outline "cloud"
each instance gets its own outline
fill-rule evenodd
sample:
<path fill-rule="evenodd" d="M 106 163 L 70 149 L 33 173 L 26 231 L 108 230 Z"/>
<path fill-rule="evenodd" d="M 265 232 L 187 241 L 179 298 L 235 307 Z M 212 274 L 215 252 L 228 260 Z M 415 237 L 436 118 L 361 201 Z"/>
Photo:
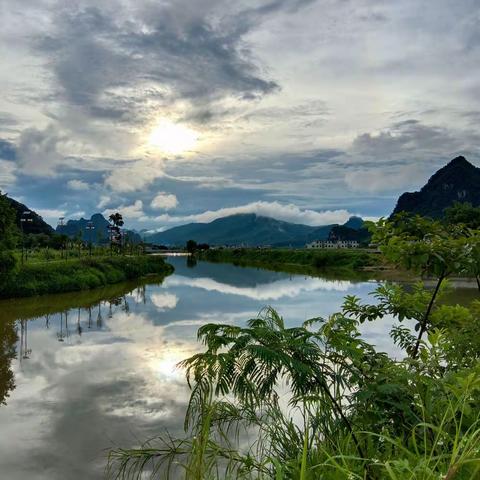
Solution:
<path fill-rule="evenodd" d="M 13 184 L 16 180 L 16 174 L 15 176 L 16 169 L 16 165 L 10 161 L 0 160 L 0 188 L 6 188 Z"/>
<path fill-rule="evenodd" d="M 153 293 L 150 297 L 152 303 L 156 306 L 159 311 L 164 311 L 174 309 L 178 303 L 178 299 L 176 295 L 171 293 Z"/>
<path fill-rule="evenodd" d="M 67 186 L 72 190 L 79 191 L 84 191 L 89 189 L 89 184 L 81 180 L 76 179 L 72 179 L 67 182 Z"/>
<path fill-rule="evenodd" d="M 353 215 L 346 210 L 330 210 L 319 212 L 314 210 L 302 209 L 293 204 L 284 204 L 277 202 L 271 202 L 259 201 L 244 205 L 213 210 L 208 211 L 198 214 L 177 217 L 164 214 L 159 216 L 154 220 L 172 223 L 198 222 L 203 223 L 207 223 L 222 217 L 231 215 L 247 213 L 254 213 L 260 216 L 272 217 L 276 219 L 294 223 L 304 224 L 314 226 L 318 226 L 336 223 L 344 223 Z"/>
<path fill-rule="evenodd" d="M 273 125 L 279 122 L 298 122 L 304 127 L 314 125 L 318 125 L 325 121 L 327 116 L 331 113 L 325 101 L 312 99 L 308 102 L 288 107 L 279 106 L 256 109 L 243 116 L 244 120 L 254 120 Z"/>
<path fill-rule="evenodd" d="M 58 150 L 60 143 L 67 139 L 51 124 L 42 130 L 35 128 L 28 128 L 22 131 L 18 140 L 17 153 L 17 160 L 19 165 L 24 172 L 30 175 L 42 176 L 55 174 L 55 167 L 62 161 L 63 157 Z"/>
<path fill-rule="evenodd" d="M 97 205 L 97 208 L 101 209 L 107 206 L 111 201 L 111 197 L 107 195 L 102 195 L 101 194 L 100 199 Z"/>
<path fill-rule="evenodd" d="M 186 0 L 172 2 L 126 3 L 121 6 L 107 4 L 74 8 L 68 5 L 50 11 L 50 32 L 36 36 L 34 50 L 48 59 L 53 78 L 58 86 L 55 95 L 63 100 L 69 107 L 82 109 L 88 116 L 102 120 L 135 122 L 137 117 L 151 116 L 157 106 L 169 104 L 179 99 L 206 104 L 228 97 L 248 100 L 260 97 L 278 89 L 278 84 L 267 76 L 254 57 L 246 40 L 247 35 L 264 20 L 279 11 L 294 11 L 310 1 L 271 1 L 266 6 L 254 8 L 243 7 L 231 8 L 231 4 L 222 0 L 209 0 L 196 7 Z"/>
<path fill-rule="evenodd" d="M 421 152 L 440 152 L 451 151 L 453 147 L 458 146 L 458 141 L 446 128 L 433 125 L 427 125 L 415 119 L 408 119 L 394 124 L 376 133 L 365 133 L 360 135 L 353 141 L 352 148 L 353 152 L 365 155 L 384 156 L 389 156 L 414 152 L 418 155 Z"/>
<path fill-rule="evenodd" d="M 354 140 L 349 153 L 351 158 L 346 164 L 348 170 L 344 175 L 344 180 L 351 191 L 372 193 L 381 192 L 395 192 L 401 189 L 419 187 L 434 173 L 435 169 L 460 154 L 470 151 L 472 145 L 476 143 L 476 134 L 469 134 L 457 135 L 454 130 L 450 130 L 445 127 L 427 124 L 412 118 L 393 123 L 382 130 L 358 135 Z"/>
<path fill-rule="evenodd" d="M 122 215 L 125 220 L 133 219 L 140 220 L 145 217 L 145 213 L 143 211 L 143 203 L 141 200 L 137 200 L 131 205 L 121 205 L 116 208 L 112 208 L 104 210 L 103 215 L 107 217 L 112 214 L 118 212 Z"/>
<path fill-rule="evenodd" d="M 15 116 L 9 113 L 5 112 L 0 112 L 0 128 L 3 130 L 10 130 L 10 127 L 14 127 L 14 126 L 18 125 L 18 121 L 15 117 Z M 2 141 L 0 141 L 0 151 L 1 149 L 1 145 Z"/>
<path fill-rule="evenodd" d="M 376 169 L 353 170 L 353 165 L 351 170 L 346 173 L 344 178 L 345 182 L 352 191 L 373 193 L 397 190 L 419 184 L 422 184 L 425 174 L 425 167 L 416 165 L 406 165 L 402 166 L 396 166 L 392 168 Z"/>
<path fill-rule="evenodd" d="M 146 160 L 143 161 L 139 160 L 128 164 L 115 168 L 107 175 L 104 181 L 105 185 L 115 192 L 121 193 L 134 192 L 140 190 L 154 182 L 154 180 L 165 175 L 162 168 L 163 162 Z"/>
<path fill-rule="evenodd" d="M 155 197 L 151 202 L 151 207 L 154 209 L 158 209 L 169 210 L 177 207 L 178 203 L 177 197 L 173 194 L 165 193 L 166 192 L 161 192 L 155 196 Z"/>
<path fill-rule="evenodd" d="M 0 159 L 11 160 L 15 160 L 16 158 L 16 150 L 15 146 L 11 142 L 4 140 L 0 140 Z M 0 118 L 0 125 L 1 123 L 1 116 Z"/>
<path fill-rule="evenodd" d="M 92 212 L 97 204 L 100 211 L 119 205 L 132 206 L 140 199 L 149 218 L 167 212 L 165 224 L 187 221 L 214 217 L 219 207 L 278 201 L 310 210 L 351 211 L 365 215 L 384 215 L 393 209 L 398 188 L 408 190 L 460 152 L 477 165 L 480 158 L 477 103 L 480 90 L 478 16 L 474 1 L 437 0 L 434 16 L 418 16 L 418 2 L 265 0 L 218 0 L 110 1 L 26 0 L 2 3 L 1 57 L 0 159 L 16 165 L 1 164 L 1 181 L 11 195 L 22 196 L 29 205 Z M 145 144 L 149 132 L 163 118 L 199 131 L 200 142 L 188 158 L 166 159 Z M 175 211 L 152 210 L 151 201 L 161 191 L 180 199 Z M 73 195 L 68 183 L 72 179 L 91 185 L 90 195 Z"/>
<path fill-rule="evenodd" d="M 48 223 L 55 225 L 60 217 L 65 217 L 66 215 L 66 211 L 62 209 L 36 209 L 36 212 Z"/>

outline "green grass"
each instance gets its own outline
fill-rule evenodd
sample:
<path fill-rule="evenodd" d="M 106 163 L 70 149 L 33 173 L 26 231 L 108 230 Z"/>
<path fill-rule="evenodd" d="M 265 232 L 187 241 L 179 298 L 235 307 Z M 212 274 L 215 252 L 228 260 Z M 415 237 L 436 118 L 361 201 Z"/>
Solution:
<path fill-rule="evenodd" d="M 311 274 L 330 271 L 337 273 L 345 272 L 350 274 L 354 272 L 361 272 L 369 268 L 381 265 L 381 255 L 363 250 L 351 249 L 325 250 L 303 249 L 241 249 L 213 249 L 197 253 L 198 259 L 214 262 L 231 263 L 241 266 L 253 266 L 272 270 Z"/>
<path fill-rule="evenodd" d="M 98 257 L 75 259 L 70 259 L 66 261 L 33 262 L 20 265 L 5 279 L 0 287 L 0 298 L 19 297 L 25 297 L 50 293 L 60 293 L 87 290 L 138 278 L 150 274 L 168 275 L 173 272 L 173 267 L 164 262 L 163 258 L 150 256 L 114 256 L 112 257 Z"/>
<path fill-rule="evenodd" d="M 60 250 L 52 248 L 40 247 L 35 247 L 33 248 L 24 248 L 24 263 L 30 264 L 33 263 L 42 263 L 47 262 L 72 260 L 82 258 L 90 258 L 90 252 L 87 246 L 79 249 L 76 247 L 72 247 L 64 250 Z M 92 246 L 92 257 L 102 257 L 110 255 L 110 248 L 107 246 Z M 21 263 L 22 255 L 22 248 L 17 248 L 13 253 L 18 263 Z"/>

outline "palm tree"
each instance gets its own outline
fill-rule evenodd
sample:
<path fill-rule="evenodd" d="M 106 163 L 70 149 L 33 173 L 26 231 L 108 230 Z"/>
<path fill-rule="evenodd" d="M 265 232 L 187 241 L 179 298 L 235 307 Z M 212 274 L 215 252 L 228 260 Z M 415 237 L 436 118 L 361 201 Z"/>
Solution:
<path fill-rule="evenodd" d="M 109 216 L 109 220 L 114 226 L 119 227 L 123 226 L 124 224 L 123 218 L 121 214 L 119 212 L 115 212 L 117 213 L 114 213 Z"/>
<path fill-rule="evenodd" d="M 121 232 L 120 227 L 124 226 L 123 216 L 118 212 L 113 213 L 109 216 L 109 220 L 111 224 L 109 228 L 110 232 L 110 238 L 111 254 L 113 250 L 113 244 L 115 243 L 121 245 Z"/>

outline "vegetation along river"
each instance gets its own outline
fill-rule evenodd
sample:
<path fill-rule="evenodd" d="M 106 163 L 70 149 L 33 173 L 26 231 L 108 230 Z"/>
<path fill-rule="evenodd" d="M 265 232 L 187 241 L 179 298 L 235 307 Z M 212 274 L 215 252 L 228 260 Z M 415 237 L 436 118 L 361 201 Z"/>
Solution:
<path fill-rule="evenodd" d="M 116 446 L 134 446 L 168 429 L 175 437 L 180 435 L 189 394 L 182 372 L 175 369 L 176 363 L 200 349 L 195 337 L 198 327 L 206 322 L 227 322 L 243 324 L 267 305 L 274 306 L 291 326 L 318 315 L 325 316 L 339 310 L 345 295 L 352 294 L 364 298 L 375 288 L 376 282 L 315 277 L 203 262 L 188 265 L 186 257 L 172 257 L 167 260 L 175 266 L 175 273 L 162 281 L 153 278 L 143 283 L 129 283 L 93 291 L 0 302 L 0 477 L 12 480 L 102 479 L 108 450 Z M 393 319 L 362 325 L 363 337 L 394 356 L 388 336 Z M 475 289 L 461 286 L 451 293 L 460 304 L 478 297 Z"/>

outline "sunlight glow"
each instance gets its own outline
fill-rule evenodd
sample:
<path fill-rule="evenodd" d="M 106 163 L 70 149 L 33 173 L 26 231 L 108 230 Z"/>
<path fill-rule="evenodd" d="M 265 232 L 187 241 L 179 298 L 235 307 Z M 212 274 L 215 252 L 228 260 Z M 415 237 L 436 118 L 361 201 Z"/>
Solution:
<path fill-rule="evenodd" d="M 170 356 L 158 359 L 154 361 L 154 370 L 156 374 L 162 377 L 166 377 L 170 378 L 179 376 L 184 374 L 177 367 L 178 362 L 180 362 L 184 357 L 175 358 Z"/>
<path fill-rule="evenodd" d="M 192 150 L 195 146 L 198 140 L 198 133 L 194 130 L 166 119 L 159 122 L 151 132 L 148 139 L 148 144 L 167 154 L 180 154 Z"/>

